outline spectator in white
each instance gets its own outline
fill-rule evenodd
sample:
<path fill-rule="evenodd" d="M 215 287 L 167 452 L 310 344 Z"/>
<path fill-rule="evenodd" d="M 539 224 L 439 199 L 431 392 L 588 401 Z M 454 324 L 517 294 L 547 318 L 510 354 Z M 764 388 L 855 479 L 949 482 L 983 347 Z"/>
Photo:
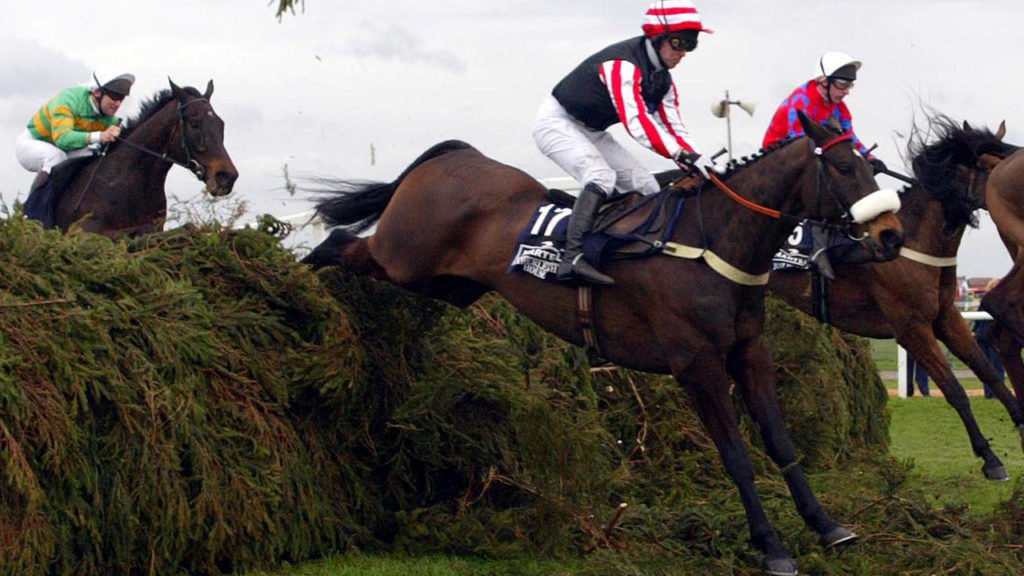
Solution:
<path fill-rule="evenodd" d="M 612 194 L 637 190 L 645 194 L 657 192 L 659 188 L 651 173 L 605 130 L 620 121 L 630 136 L 641 144 L 662 156 L 691 164 L 706 178 L 714 163 L 696 147 L 681 119 L 678 107 L 678 94 L 669 71 L 697 47 L 699 32 L 713 32 L 704 27 L 699 14 L 690 0 L 656 0 L 649 5 L 642 28 L 644 35 L 608 46 L 585 60 L 556 85 L 539 109 L 533 127 L 534 138 L 540 150 L 584 186 L 575 204 L 568 228 L 566 246 L 557 276 L 562 281 L 576 280 L 595 284 L 610 285 L 614 280 L 596 269 L 582 257 L 583 235 L 590 231 L 601 203 Z"/>

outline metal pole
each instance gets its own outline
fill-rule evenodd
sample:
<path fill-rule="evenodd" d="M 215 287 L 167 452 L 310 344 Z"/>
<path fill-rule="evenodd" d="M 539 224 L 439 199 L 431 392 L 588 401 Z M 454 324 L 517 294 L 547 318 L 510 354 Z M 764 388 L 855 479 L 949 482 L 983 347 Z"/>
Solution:
<path fill-rule="evenodd" d="M 731 109 L 732 103 L 729 98 L 729 91 L 725 90 L 725 115 L 727 123 L 727 139 L 728 161 L 731 162 L 733 157 L 732 152 L 731 123 Z"/>

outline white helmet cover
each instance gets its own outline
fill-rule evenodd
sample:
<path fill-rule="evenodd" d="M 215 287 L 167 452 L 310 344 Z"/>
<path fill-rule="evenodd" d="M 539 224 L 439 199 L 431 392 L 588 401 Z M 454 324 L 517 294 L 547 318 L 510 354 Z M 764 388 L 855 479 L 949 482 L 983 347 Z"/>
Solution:
<path fill-rule="evenodd" d="M 832 75 L 838 70 L 846 66 L 851 65 L 858 71 L 862 65 L 861 61 L 853 59 L 852 57 L 845 53 L 837 51 L 830 51 L 822 55 L 818 61 L 814 76 L 817 79 L 823 79 Z"/>

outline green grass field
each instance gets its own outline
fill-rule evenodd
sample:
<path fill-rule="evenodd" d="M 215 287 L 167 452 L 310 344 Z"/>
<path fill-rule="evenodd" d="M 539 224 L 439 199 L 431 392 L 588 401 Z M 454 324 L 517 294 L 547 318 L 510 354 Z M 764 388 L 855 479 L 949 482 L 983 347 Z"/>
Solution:
<path fill-rule="evenodd" d="M 575 572 L 575 564 L 567 561 L 538 561 L 532 560 L 494 561 L 438 556 L 422 557 L 380 556 L 369 555 L 342 557 L 304 564 L 295 568 L 273 573 L 255 572 L 250 576 L 348 576 L 543 576 L 567 576 Z"/>

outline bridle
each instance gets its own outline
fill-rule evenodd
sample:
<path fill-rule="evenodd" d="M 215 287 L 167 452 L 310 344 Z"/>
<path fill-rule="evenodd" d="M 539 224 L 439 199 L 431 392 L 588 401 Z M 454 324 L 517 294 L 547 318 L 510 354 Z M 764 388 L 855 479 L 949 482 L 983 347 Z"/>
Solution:
<path fill-rule="evenodd" d="M 713 171 L 709 175 L 711 182 L 731 199 L 743 207 L 755 212 L 795 225 L 805 223 L 836 231 L 847 231 L 852 220 L 850 213 L 850 207 L 838 197 L 828 181 L 825 166 L 828 161 L 824 154 L 831 148 L 840 143 L 852 140 L 853 134 L 848 132 L 838 136 L 819 147 L 814 147 L 813 152 L 816 158 L 817 172 L 818 198 L 822 198 L 821 189 L 826 190 L 843 211 L 845 221 L 841 226 L 825 222 L 784 213 L 778 210 L 769 208 L 741 196 L 727 185 Z"/>
<path fill-rule="evenodd" d="M 185 162 L 179 161 L 165 153 L 159 153 L 123 138 L 117 136 L 116 141 L 149 155 L 164 161 L 184 168 L 190 171 L 203 183 L 206 179 L 206 170 L 199 162 L 195 160 L 186 138 L 183 113 L 185 108 L 197 102 L 209 102 L 207 98 L 197 97 L 183 104 L 179 103 L 176 110 L 176 114 L 178 121 L 175 133 L 180 129 L 181 135 L 180 142 L 186 159 Z M 91 186 L 94 178 L 107 154 L 109 144 L 103 147 L 96 169 L 92 172 L 72 211 L 78 210 L 85 195 Z"/>
<path fill-rule="evenodd" d="M 174 132 L 181 131 L 180 143 L 186 159 L 184 163 L 173 158 L 166 153 L 159 153 L 125 139 L 118 137 L 117 141 L 127 145 L 135 149 L 157 158 L 169 163 L 182 167 L 190 171 L 201 181 L 205 181 L 206 174 L 205 169 L 199 162 L 194 159 L 194 153 L 189 147 L 185 132 L 184 119 L 184 109 L 195 103 L 202 102 L 209 102 L 206 98 L 198 97 L 183 104 L 179 104 L 177 108 L 176 113 L 178 120 L 178 125 Z"/>

